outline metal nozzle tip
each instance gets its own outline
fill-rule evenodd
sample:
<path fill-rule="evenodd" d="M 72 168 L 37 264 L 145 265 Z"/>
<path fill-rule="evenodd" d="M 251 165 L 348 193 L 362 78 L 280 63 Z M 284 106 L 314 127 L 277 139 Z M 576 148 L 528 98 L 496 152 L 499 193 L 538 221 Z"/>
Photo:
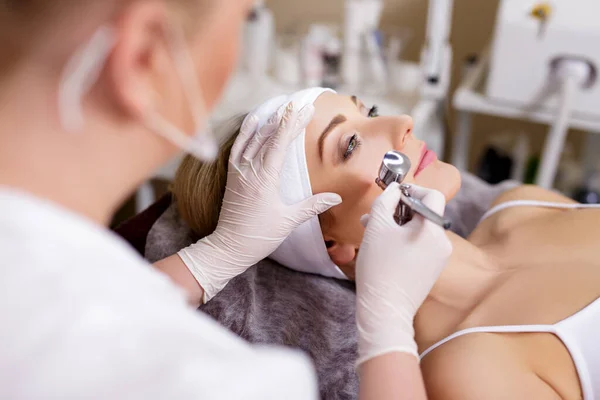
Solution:
<path fill-rule="evenodd" d="M 379 171 L 379 175 L 377 181 L 380 187 L 384 188 L 393 182 L 402 183 L 410 170 L 411 166 L 410 159 L 402 153 L 392 150 L 385 154 Z"/>

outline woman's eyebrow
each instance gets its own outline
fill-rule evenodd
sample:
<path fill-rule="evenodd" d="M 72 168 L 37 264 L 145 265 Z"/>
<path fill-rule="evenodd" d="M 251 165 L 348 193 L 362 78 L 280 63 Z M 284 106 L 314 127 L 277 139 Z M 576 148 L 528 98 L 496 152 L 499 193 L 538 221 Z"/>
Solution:
<path fill-rule="evenodd" d="M 360 101 L 356 95 L 352 95 L 351 98 L 352 101 L 360 111 L 361 107 L 364 107 L 364 104 Z"/>
<path fill-rule="evenodd" d="M 323 158 L 324 144 L 326 137 L 332 132 L 335 127 L 341 124 L 347 120 L 345 116 L 340 114 L 335 116 L 328 125 L 325 129 L 320 136 L 318 141 L 319 153 L 320 158 L 323 163 Z"/>

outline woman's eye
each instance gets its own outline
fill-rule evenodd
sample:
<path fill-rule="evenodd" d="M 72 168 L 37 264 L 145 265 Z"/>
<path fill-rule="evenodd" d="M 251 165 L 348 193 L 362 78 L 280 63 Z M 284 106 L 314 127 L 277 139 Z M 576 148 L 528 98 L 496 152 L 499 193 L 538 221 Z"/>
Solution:
<path fill-rule="evenodd" d="M 355 150 L 360 146 L 360 142 L 357 134 L 354 134 L 350 139 L 347 146 L 346 150 L 343 156 L 344 160 L 346 160 L 350 158 Z"/>
<path fill-rule="evenodd" d="M 377 105 L 374 105 L 369 109 L 368 113 L 368 117 L 370 118 L 374 118 L 379 116 L 379 112 L 378 107 Z"/>

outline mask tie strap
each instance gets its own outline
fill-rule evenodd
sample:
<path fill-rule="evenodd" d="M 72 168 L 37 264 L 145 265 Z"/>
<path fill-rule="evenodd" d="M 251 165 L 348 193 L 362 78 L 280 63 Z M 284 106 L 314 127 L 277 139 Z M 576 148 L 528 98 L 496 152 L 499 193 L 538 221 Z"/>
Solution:
<path fill-rule="evenodd" d="M 196 132 L 193 139 L 189 139 L 189 143 L 193 143 L 192 149 L 203 147 L 202 151 L 192 151 L 197 158 L 204 159 L 214 159 L 218 152 L 218 144 L 211 128 L 206 105 L 203 97 L 200 92 L 200 83 L 194 68 L 195 64 L 190 52 L 186 44 L 185 34 L 180 26 L 173 28 L 170 37 L 171 47 L 177 71 L 195 123 Z"/>
<path fill-rule="evenodd" d="M 190 108 L 196 129 L 192 136 L 188 136 L 181 130 L 154 111 L 150 110 L 145 115 L 145 123 L 147 127 L 184 151 L 188 152 L 202 160 L 213 160 L 218 152 L 218 144 L 208 122 L 208 112 L 201 94 L 197 74 L 194 69 L 194 63 L 190 53 L 186 46 L 185 37 L 182 30 L 175 28 L 169 38 L 169 43 L 177 72 Z M 83 108 L 83 97 L 99 79 L 102 70 L 116 42 L 116 34 L 114 28 L 107 26 L 102 26 L 94 34 L 87 44 L 81 47 L 68 62 L 59 84 L 58 104 L 60 121 L 65 129 L 70 132 L 82 131 L 84 126 Z M 204 124 L 202 113 L 206 114 Z"/>
<path fill-rule="evenodd" d="M 96 31 L 88 43 L 77 51 L 68 62 L 59 84 L 58 104 L 60 121 L 65 129 L 70 132 L 82 132 L 84 125 L 84 121 L 82 107 L 83 97 L 99 79 L 101 72 L 116 41 L 116 36 L 113 28 L 104 25 Z"/>

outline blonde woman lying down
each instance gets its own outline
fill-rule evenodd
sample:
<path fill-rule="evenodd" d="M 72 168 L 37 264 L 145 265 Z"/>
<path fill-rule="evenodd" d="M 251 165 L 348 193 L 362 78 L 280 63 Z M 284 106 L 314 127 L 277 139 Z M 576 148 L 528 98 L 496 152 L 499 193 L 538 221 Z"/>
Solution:
<path fill-rule="evenodd" d="M 585 209 L 567 198 L 536 187 L 524 186 L 501 195 L 467 240 L 448 232 L 454 248 L 451 260 L 416 316 L 415 329 L 428 395 L 433 399 L 600 399 L 600 291 L 600 209 Z M 340 270 L 349 278 L 354 277 L 354 263 L 364 230 L 359 217 L 369 212 L 372 202 L 382 192 L 374 182 L 383 154 L 391 149 L 403 152 L 411 159 L 413 167 L 406 181 L 441 191 L 449 201 L 460 188 L 460 174 L 453 166 L 439 161 L 413 133 L 411 117 L 405 116 L 382 116 L 355 97 L 325 92 L 315 100 L 316 113 L 303 138 L 304 160 L 312 193 L 333 192 L 342 195 L 343 202 L 319 218 L 322 244 L 307 252 L 326 258 L 321 270 L 311 271 L 334 277 Z M 174 192 L 181 215 L 196 233 L 203 236 L 215 229 L 226 182 L 228 154 L 240 125 L 240 120 L 222 147 L 219 161 L 213 165 L 204 165 L 188 157 L 178 172 Z M 273 256 L 286 266 L 286 254 Z M 305 242 L 292 240 L 288 245 L 306 246 Z"/>

